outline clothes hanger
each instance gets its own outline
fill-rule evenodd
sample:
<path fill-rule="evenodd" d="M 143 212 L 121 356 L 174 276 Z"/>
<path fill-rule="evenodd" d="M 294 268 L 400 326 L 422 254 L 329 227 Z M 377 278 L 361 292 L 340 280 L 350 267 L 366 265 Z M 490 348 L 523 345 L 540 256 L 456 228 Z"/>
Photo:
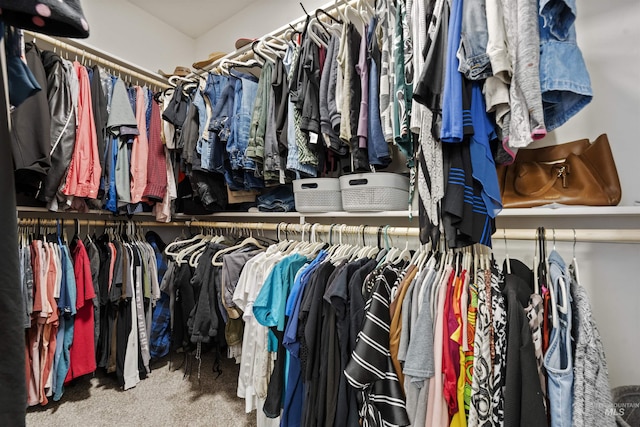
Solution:
<path fill-rule="evenodd" d="M 575 277 L 575 279 L 577 283 L 581 283 L 579 277 L 579 271 L 577 259 L 576 254 L 576 241 L 577 243 L 576 235 L 576 231 L 577 230 L 573 229 L 573 233 L 574 237 L 573 242 L 573 253 L 572 264 Z"/>
<path fill-rule="evenodd" d="M 254 58 L 262 65 L 263 65 L 267 62 L 273 62 L 273 60 L 261 52 L 259 48 L 258 49 L 258 45 L 260 42 L 259 38 L 258 40 L 253 41 L 251 44 L 251 48 L 254 54 Z"/>
<path fill-rule="evenodd" d="M 191 267 L 197 267 L 201 256 L 203 255 L 206 250 L 209 243 L 220 243 L 224 240 L 224 236 L 219 236 L 212 234 L 208 234 L 208 242 L 204 244 L 204 245 L 197 249 L 191 254 L 188 262 Z"/>
<path fill-rule="evenodd" d="M 326 10 L 320 8 L 315 10 L 315 20 L 329 36 L 332 34 L 338 37 L 339 33 L 336 34 L 335 31 L 336 27 L 333 25 L 336 24 L 341 28 L 343 23 L 340 19 L 328 13 Z M 321 13 L 331 19 L 332 24 L 326 26 L 320 18 L 318 13 Z"/>
<path fill-rule="evenodd" d="M 370 4 L 368 0 L 360 0 L 358 4 L 358 9 L 361 15 L 362 16 L 368 20 L 369 20 L 375 15 L 375 11 L 374 7 Z"/>
<path fill-rule="evenodd" d="M 329 34 L 327 30 L 322 26 L 316 18 L 311 18 L 310 22 L 307 29 L 307 35 L 316 45 L 321 46 L 327 48 L 328 44 L 324 37 L 328 38 Z M 316 30 L 322 31 L 325 33 L 316 32 Z"/>
<path fill-rule="evenodd" d="M 407 261 L 407 262 L 411 260 L 412 256 L 411 252 L 409 248 L 409 231 L 407 228 L 405 238 L 406 236 L 406 242 L 405 247 L 396 258 L 396 262 L 403 261 Z"/>
<path fill-rule="evenodd" d="M 263 44 L 282 53 L 286 52 L 288 48 L 288 43 L 283 38 L 275 36 L 268 34 L 263 37 Z"/>
<path fill-rule="evenodd" d="M 264 39 L 260 39 L 256 47 L 261 52 L 267 57 L 268 57 L 271 62 L 275 62 L 274 58 L 282 58 L 284 55 L 284 50 L 279 47 L 275 48 L 269 43 Z M 268 55 L 271 54 L 272 56 Z"/>
<path fill-rule="evenodd" d="M 178 255 L 179 251 L 177 252 L 171 252 L 174 248 L 189 244 L 195 242 L 205 237 L 201 234 L 198 234 L 186 240 L 177 240 L 168 244 L 165 249 L 164 253 L 168 256 L 174 257 Z"/>
<path fill-rule="evenodd" d="M 558 327 L 558 311 L 557 299 L 555 291 L 555 284 L 548 278 L 548 261 L 546 253 L 546 233 L 544 227 L 539 227 L 538 230 L 539 234 L 540 256 L 539 264 L 538 268 L 540 269 L 539 278 L 543 285 L 545 285 L 550 293 L 551 304 L 552 308 L 552 324 L 554 328 Z"/>
<path fill-rule="evenodd" d="M 192 254 L 200 249 L 205 247 L 210 240 L 211 236 L 204 236 L 203 238 L 186 247 L 179 251 L 177 256 L 175 258 L 177 264 L 188 263 Z M 189 257 L 189 260 L 184 258 Z"/>
<path fill-rule="evenodd" d="M 352 6 L 349 2 L 345 2 L 344 15 L 346 18 L 350 13 L 353 19 L 347 19 L 347 21 L 355 25 L 357 29 L 360 29 L 360 25 L 367 25 L 365 20 L 357 9 Z M 357 21 L 358 22 L 354 22 L 354 20 Z"/>
<path fill-rule="evenodd" d="M 345 12 L 345 11 L 340 8 L 339 4 L 339 0 L 335 0 L 334 4 L 334 8 L 337 12 L 338 16 L 339 16 L 342 23 L 346 24 L 350 23 L 350 21 Z M 345 8 L 346 10 L 346 5 Z"/>
<path fill-rule="evenodd" d="M 229 247 L 218 251 L 212 258 L 211 262 L 213 266 L 221 266 L 223 265 L 222 261 L 215 261 L 223 254 L 231 252 L 248 245 L 253 245 L 260 249 L 267 249 L 262 244 L 251 235 L 243 240 L 240 244 Z"/>
<path fill-rule="evenodd" d="M 506 270 L 507 274 L 511 274 L 511 269 L 510 260 L 508 252 L 508 248 L 506 234 L 506 229 L 503 229 L 503 236 L 505 248 L 505 252 Z"/>
<path fill-rule="evenodd" d="M 559 279 L 559 283 L 562 299 L 561 303 L 558 303 L 558 310 L 563 313 L 568 313 L 569 307 L 567 284 L 562 275 Z M 556 248 L 555 229 L 556 228 L 552 229 L 553 237 L 553 252 L 557 252 Z"/>

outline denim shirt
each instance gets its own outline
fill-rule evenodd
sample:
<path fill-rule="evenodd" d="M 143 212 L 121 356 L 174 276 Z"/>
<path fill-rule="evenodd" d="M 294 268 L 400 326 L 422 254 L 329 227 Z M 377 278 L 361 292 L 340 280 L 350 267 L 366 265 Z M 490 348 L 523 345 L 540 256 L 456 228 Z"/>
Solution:
<path fill-rule="evenodd" d="M 556 427 L 572 427 L 573 381 L 572 328 L 572 310 L 570 290 L 571 280 L 564 262 L 556 251 L 552 251 L 549 256 L 549 272 L 555 298 L 555 305 L 552 310 L 557 323 L 553 325 L 549 340 L 549 347 L 544 357 L 544 363 L 548 376 L 548 385 L 549 411 L 551 415 L 551 426 Z M 560 287 L 562 282 L 564 288 Z"/>
<path fill-rule="evenodd" d="M 593 96 L 590 79 L 583 56 L 577 44 L 575 28 L 576 8 L 575 0 L 540 0 L 539 7 L 539 21 L 541 50 L 540 59 L 540 79 L 545 122 L 547 131 L 551 131 L 559 127 L 576 114 L 590 102 Z"/>

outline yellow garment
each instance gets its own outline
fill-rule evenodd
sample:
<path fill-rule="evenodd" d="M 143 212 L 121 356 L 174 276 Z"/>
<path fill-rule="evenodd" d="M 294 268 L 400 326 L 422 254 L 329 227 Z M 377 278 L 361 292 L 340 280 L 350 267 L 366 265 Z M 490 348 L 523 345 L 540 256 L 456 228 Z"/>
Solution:
<path fill-rule="evenodd" d="M 458 411 L 454 415 L 451 420 L 450 427 L 467 427 L 467 420 L 464 405 L 464 399 L 466 378 L 465 369 L 465 356 L 464 352 L 460 346 L 460 374 L 458 378 L 457 385 L 457 389 Z"/>
<path fill-rule="evenodd" d="M 452 334 L 450 338 L 455 341 L 460 345 L 459 350 L 460 362 L 460 372 L 457 381 L 457 395 L 458 409 L 451 419 L 450 427 L 467 427 L 467 422 L 464 404 L 464 398 L 466 379 L 466 373 L 465 366 L 466 364 L 465 353 L 462 346 L 462 316 L 468 313 L 462 313 L 461 304 L 462 292 L 464 288 L 464 284 L 466 277 L 466 271 L 463 271 L 461 275 L 456 279 L 452 303 L 453 309 L 458 327 Z"/>

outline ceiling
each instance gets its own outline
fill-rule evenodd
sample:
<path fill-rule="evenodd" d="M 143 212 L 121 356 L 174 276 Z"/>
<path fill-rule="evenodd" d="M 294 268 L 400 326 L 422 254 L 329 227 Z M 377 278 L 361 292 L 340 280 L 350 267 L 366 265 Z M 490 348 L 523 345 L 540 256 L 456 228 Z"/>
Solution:
<path fill-rule="evenodd" d="M 227 19 L 236 14 L 256 0 L 183 0 L 179 1 L 171 0 L 127 0 L 133 4 L 172 27 L 190 37 L 196 39 Z"/>

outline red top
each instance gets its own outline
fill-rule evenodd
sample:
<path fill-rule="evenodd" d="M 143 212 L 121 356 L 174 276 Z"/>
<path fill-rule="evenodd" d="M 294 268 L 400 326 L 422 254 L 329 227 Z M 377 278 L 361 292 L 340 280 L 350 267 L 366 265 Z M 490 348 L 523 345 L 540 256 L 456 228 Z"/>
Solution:
<path fill-rule="evenodd" d="M 96 363 L 94 341 L 94 308 L 92 299 L 96 296 L 92 280 L 89 257 L 81 240 L 77 240 L 72 250 L 72 257 L 77 290 L 76 301 L 77 313 L 75 317 L 73 341 L 70 351 L 70 367 L 65 382 L 66 383 L 74 378 L 94 372 L 96 368 Z"/>
<path fill-rule="evenodd" d="M 144 190 L 144 197 L 149 200 L 162 201 L 166 195 L 167 185 L 167 178 L 165 150 L 161 135 L 161 129 L 162 123 L 160 110 L 158 104 L 152 99 L 150 100 L 152 107 L 149 129 L 148 150 L 148 160 L 146 180 L 146 187 Z"/>
<path fill-rule="evenodd" d="M 453 310 L 455 283 L 459 279 L 455 274 L 451 274 L 447 284 L 447 288 L 443 316 L 443 349 L 442 370 L 444 378 L 443 387 L 443 394 L 448 407 L 449 419 L 458 410 L 457 391 L 457 375 L 456 371 L 459 369 L 459 344 L 453 341 L 451 338 L 452 333 L 457 329 L 457 324 Z M 456 362 L 458 366 L 456 370 Z"/>

